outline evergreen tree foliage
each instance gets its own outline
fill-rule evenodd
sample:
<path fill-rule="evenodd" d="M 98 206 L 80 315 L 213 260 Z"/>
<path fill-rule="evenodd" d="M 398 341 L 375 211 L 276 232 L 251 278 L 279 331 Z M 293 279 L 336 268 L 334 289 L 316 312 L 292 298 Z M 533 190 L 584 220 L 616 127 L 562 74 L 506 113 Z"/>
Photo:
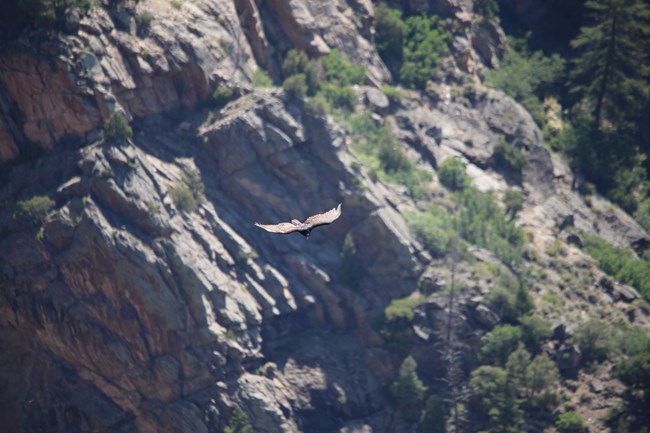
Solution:
<path fill-rule="evenodd" d="M 531 360 L 531 354 L 521 345 L 510 354 L 503 367 L 488 365 L 480 367 L 472 373 L 470 388 L 474 396 L 479 398 L 481 403 L 481 409 L 488 414 L 490 428 L 487 432 L 523 432 L 523 415 L 527 412 L 538 412 L 542 410 L 552 410 L 556 405 L 558 401 L 554 388 L 559 379 L 559 372 L 554 362 L 545 354 L 539 355 Z"/>
<path fill-rule="evenodd" d="M 391 394 L 400 408 L 404 410 L 408 418 L 412 417 L 415 408 L 418 408 L 424 397 L 427 389 L 417 374 L 417 363 L 413 357 L 409 355 L 405 359 L 400 366 L 398 378 L 391 386 Z"/>
<path fill-rule="evenodd" d="M 132 134 L 132 129 L 122 112 L 116 111 L 109 116 L 104 125 L 103 136 L 106 143 L 111 144 L 121 142 L 131 138 Z"/>
<path fill-rule="evenodd" d="M 518 348 L 522 341 L 523 335 L 520 327 L 511 325 L 502 325 L 493 329 L 487 336 L 487 340 L 479 352 L 479 360 L 484 364 L 504 366 L 509 356 Z"/>
<path fill-rule="evenodd" d="M 438 170 L 438 176 L 442 185 L 443 185 L 452 191 L 459 191 L 463 190 L 472 183 L 466 172 L 465 163 L 459 158 L 453 157 L 445 160 L 440 166 Z"/>
<path fill-rule="evenodd" d="M 521 180 L 522 170 L 527 166 L 527 160 L 521 149 L 509 141 L 501 140 L 494 146 L 493 157 L 494 161 L 500 166 L 508 171 L 519 181 Z"/>
<path fill-rule="evenodd" d="M 403 63 L 400 70 L 400 80 L 407 86 L 413 88 L 423 88 L 427 81 L 433 78 L 438 66 L 448 51 L 448 44 L 451 39 L 449 33 L 443 30 L 436 16 L 411 16 L 405 21 L 406 31 L 403 49 Z"/>
<path fill-rule="evenodd" d="M 244 411 L 237 405 L 234 410 L 229 423 L 227 427 L 224 429 L 224 433 L 253 433 L 253 429 L 248 417 Z"/>
<path fill-rule="evenodd" d="M 527 46 L 527 40 L 510 38 L 511 48 L 505 55 L 499 69 L 491 70 L 486 77 L 489 84 L 500 89 L 520 103 L 527 109 L 537 124 L 542 127 L 546 124 L 546 118 L 543 102 L 544 98 L 559 91 L 559 86 L 565 75 L 565 60 L 557 54 L 547 56 L 542 51 L 530 52 Z"/>
<path fill-rule="evenodd" d="M 606 360 L 614 348 L 613 343 L 613 329 L 607 322 L 597 319 L 592 319 L 578 325 L 574 333 L 573 338 L 582 352 L 582 359 L 586 362 L 598 362 Z"/>
<path fill-rule="evenodd" d="M 308 92 L 308 88 L 306 76 L 302 73 L 292 75 L 285 79 L 283 83 L 283 89 L 288 96 L 296 98 L 301 98 L 305 96 Z"/>
<path fill-rule="evenodd" d="M 533 314 L 525 316 L 519 318 L 519 324 L 522 329 L 524 342 L 529 351 L 536 353 L 540 346 L 541 342 L 551 337 L 552 333 L 551 324 L 539 316 Z"/>
<path fill-rule="evenodd" d="M 393 75 L 398 75 L 399 67 L 401 65 L 403 57 L 403 47 L 406 30 L 406 26 L 401 17 L 401 11 L 390 8 L 383 3 L 379 3 L 376 7 L 375 11 L 376 19 L 376 47 L 378 53 Z"/>
<path fill-rule="evenodd" d="M 482 366 L 473 372 L 470 382 L 470 387 L 474 395 L 480 398 L 481 404 L 488 412 L 489 418 L 489 428 L 488 433 L 523 433 L 523 413 L 516 396 L 516 387 L 514 382 L 507 372 L 502 368 L 491 366 Z"/>
<path fill-rule="evenodd" d="M 542 353 L 534 358 L 532 362 L 526 367 L 525 391 L 524 396 L 526 405 L 532 409 L 536 410 L 541 409 L 550 409 L 557 403 L 558 398 L 553 388 L 559 381 L 559 371 L 557 365 L 553 361 L 546 353 Z"/>
<path fill-rule="evenodd" d="M 432 394 L 427 400 L 419 422 L 418 431 L 420 433 L 447 433 L 446 412 L 444 403 L 436 396 Z"/>
<path fill-rule="evenodd" d="M 617 378 L 629 387 L 638 388 L 643 390 L 645 400 L 650 403 L 650 345 L 646 352 L 637 354 L 622 362 L 617 371 Z"/>
<path fill-rule="evenodd" d="M 293 83 L 291 88 L 294 89 L 300 86 L 300 91 L 292 93 L 295 94 L 306 94 L 311 97 L 316 94 L 320 87 L 318 75 L 318 71 L 316 63 L 308 57 L 306 53 L 296 50 L 290 50 L 287 55 L 283 63 L 283 71 L 287 81 L 293 76 L 300 75 L 302 79 L 296 79 L 293 81 L 301 81 L 299 84 Z M 283 87 L 287 90 L 287 85 L 283 83 Z M 304 87 L 306 92 L 301 92 Z"/>
<path fill-rule="evenodd" d="M 570 75 L 574 83 L 572 91 L 589 101 L 593 109 L 592 113 L 594 125 L 598 128 L 602 127 L 605 120 L 617 126 L 624 122 L 637 119 L 648 97 L 650 87 L 647 80 L 650 75 L 650 67 L 648 60 L 650 41 L 650 6 L 644 0 L 590 0 L 585 3 L 591 17 L 591 24 L 581 28 L 580 33 L 570 44 L 577 52 Z"/>

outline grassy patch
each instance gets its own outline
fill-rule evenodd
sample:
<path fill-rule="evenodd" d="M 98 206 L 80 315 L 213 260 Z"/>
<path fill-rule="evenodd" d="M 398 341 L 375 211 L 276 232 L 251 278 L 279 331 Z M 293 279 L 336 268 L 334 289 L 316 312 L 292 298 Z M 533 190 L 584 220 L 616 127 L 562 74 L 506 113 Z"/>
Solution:
<path fill-rule="evenodd" d="M 421 296 L 419 297 L 409 297 L 392 300 L 388 307 L 385 310 L 385 318 L 389 321 L 396 320 L 401 318 L 411 321 L 414 316 L 414 310 L 426 300 Z"/>

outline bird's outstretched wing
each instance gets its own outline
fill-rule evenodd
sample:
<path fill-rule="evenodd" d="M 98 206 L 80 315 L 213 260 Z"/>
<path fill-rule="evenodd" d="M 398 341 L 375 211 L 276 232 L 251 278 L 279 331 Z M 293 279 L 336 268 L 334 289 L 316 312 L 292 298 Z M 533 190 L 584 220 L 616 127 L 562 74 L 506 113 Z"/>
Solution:
<path fill-rule="evenodd" d="M 322 225 L 329 224 L 339 218 L 341 214 L 341 203 L 339 203 L 337 207 L 323 213 L 311 216 L 305 220 L 304 224 L 311 226 L 313 228 Z"/>
<path fill-rule="evenodd" d="M 274 233 L 286 234 L 301 230 L 301 227 L 287 222 L 277 224 L 269 224 L 267 225 L 263 224 L 255 223 L 255 225 L 267 231 Z"/>

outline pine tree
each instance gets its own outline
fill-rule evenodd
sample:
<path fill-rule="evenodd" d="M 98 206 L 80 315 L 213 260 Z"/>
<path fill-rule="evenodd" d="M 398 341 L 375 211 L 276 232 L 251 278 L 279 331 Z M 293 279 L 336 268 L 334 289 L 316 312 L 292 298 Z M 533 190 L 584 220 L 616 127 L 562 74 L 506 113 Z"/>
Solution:
<path fill-rule="evenodd" d="M 427 388 L 417 374 L 417 363 L 413 357 L 409 355 L 405 359 L 400 367 L 398 378 L 391 386 L 391 393 L 397 404 L 403 411 L 403 416 L 407 419 L 413 419 L 417 420 L 419 416 L 419 407 L 426 393 Z"/>
<path fill-rule="evenodd" d="M 596 128 L 601 128 L 605 120 L 617 126 L 626 121 L 633 120 L 639 115 L 648 96 L 650 87 L 646 79 L 650 76 L 650 65 L 648 61 L 648 48 L 650 40 L 650 7 L 642 0 L 589 0 L 584 5 L 590 12 L 593 24 L 581 28 L 580 33 L 571 43 L 572 48 L 578 51 L 570 76 L 576 84 L 574 91 L 593 106 L 593 120 Z"/>

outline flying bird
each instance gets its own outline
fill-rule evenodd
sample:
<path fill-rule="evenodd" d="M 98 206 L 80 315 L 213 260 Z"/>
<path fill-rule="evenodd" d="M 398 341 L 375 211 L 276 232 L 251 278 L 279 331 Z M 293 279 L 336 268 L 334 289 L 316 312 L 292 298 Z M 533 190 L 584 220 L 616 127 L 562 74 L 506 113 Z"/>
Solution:
<path fill-rule="evenodd" d="M 297 232 L 308 238 L 309 238 L 311 230 L 319 226 L 329 224 L 333 222 L 341 216 L 341 203 L 339 203 L 337 207 L 323 213 L 311 216 L 303 222 L 294 219 L 290 222 L 284 222 L 276 224 L 260 224 L 256 222 L 255 225 L 267 231 L 274 233 L 287 234 Z"/>

